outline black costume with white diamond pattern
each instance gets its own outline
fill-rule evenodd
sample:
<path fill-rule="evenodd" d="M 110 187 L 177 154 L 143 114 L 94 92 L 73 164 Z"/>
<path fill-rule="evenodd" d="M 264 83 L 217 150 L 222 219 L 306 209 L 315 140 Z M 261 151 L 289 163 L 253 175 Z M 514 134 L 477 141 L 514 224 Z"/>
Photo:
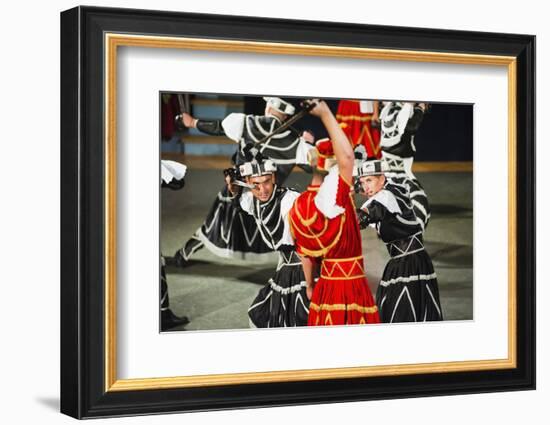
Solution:
<path fill-rule="evenodd" d="M 413 322 L 443 320 L 436 274 L 430 257 L 424 248 L 422 234 L 422 228 L 417 219 L 410 201 L 408 187 L 388 182 L 382 190 L 364 204 L 358 213 L 361 228 L 366 228 L 369 224 L 374 225 L 380 237 L 385 243 L 391 258 L 385 267 L 376 296 L 381 321 L 385 323 L 402 322 Z"/>
<path fill-rule="evenodd" d="M 221 257 L 229 257 L 243 256 L 247 254 L 265 254 L 273 251 L 261 238 L 255 220 L 238 207 L 239 197 L 230 193 L 226 186 L 218 194 L 204 222 L 191 239 L 187 241 L 182 251 L 183 257 L 186 261 L 197 251 L 204 246 L 211 252 Z"/>
<path fill-rule="evenodd" d="M 249 308 L 248 313 L 251 324 L 256 327 L 280 327 L 303 326 L 307 325 L 309 310 L 309 301 L 306 294 L 306 282 L 301 262 L 294 248 L 289 229 L 286 216 L 288 211 L 299 194 L 293 190 L 275 187 L 274 191 L 270 199 L 263 203 L 249 196 L 249 201 L 246 209 L 256 221 L 262 240 L 274 250 L 279 251 L 279 261 L 275 272 L 266 285 L 261 289 Z"/>
<path fill-rule="evenodd" d="M 381 136 L 380 143 L 382 151 L 403 158 L 414 157 L 416 150 L 414 143 L 414 137 L 423 119 L 424 113 L 422 108 L 407 102 L 387 102 L 382 109 L 380 114 L 381 130 Z"/>
<path fill-rule="evenodd" d="M 238 197 L 233 197 L 225 185 L 217 196 L 203 224 L 185 244 L 180 252 L 184 260 L 188 260 L 196 252 L 203 247 L 215 254 L 223 257 L 243 257 L 248 254 L 264 254 L 272 251 L 259 236 L 257 227 L 254 220 L 247 214 L 235 207 Z M 279 185 L 284 182 L 292 170 L 296 161 L 296 151 L 301 139 L 294 130 L 286 130 L 269 138 L 264 144 L 257 143 L 283 124 L 279 119 L 271 115 L 263 116 L 234 114 L 243 118 L 243 128 L 236 152 L 232 159 L 235 166 L 242 165 L 245 161 L 245 148 L 255 146 L 264 157 L 272 160 L 277 164 L 276 181 Z M 220 120 L 207 121 L 198 119 L 197 128 L 205 133 L 215 135 L 225 135 Z"/>
<path fill-rule="evenodd" d="M 387 172 L 386 177 L 395 184 L 408 186 L 409 196 L 415 214 L 418 220 L 423 232 L 428 225 L 431 215 L 431 210 L 427 196 L 420 182 L 415 178 L 410 178 L 406 173 L 400 172 Z"/>
<path fill-rule="evenodd" d="M 427 196 L 421 184 L 408 168 L 412 168 L 412 163 L 416 150 L 414 142 L 415 135 L 424 117 L 424 110 L 417 105 L 405 102 L 388 102 L 381 111 L 381 146 L 382 154 L 388 165 L 390 172 L 385 175 L 399 184 L 406 184 L 409 188 L 411 201 L 416 215 L 422 222 L 422 230 L 427 226 L 430 218 L 430 208 Z"/>

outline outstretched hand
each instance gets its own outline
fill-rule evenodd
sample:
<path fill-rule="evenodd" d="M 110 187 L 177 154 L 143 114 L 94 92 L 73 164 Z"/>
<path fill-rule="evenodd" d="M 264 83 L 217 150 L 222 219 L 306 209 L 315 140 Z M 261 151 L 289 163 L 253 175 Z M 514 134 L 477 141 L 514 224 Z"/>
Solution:
<path fill-rule="evenodd" d="M 301 137 L 308 143 L 314 145 L 315 143 L 315 138 L 313 133 L 312 135 L 312 132 L 306 130 L 305 132 L 304 130 Z"/>
<path fill-rule="evenodd" d="M 181 115 L 181 119 L 184 126 L 188 128 L 194 128 L 196 125 L 196 120 L 194 117 L 187 113 L 183 112 Z"/>
<path fill-rule="evenodd" d="M 232 183 L 232 179 L 231 176 L 227 175 L 226 177 L 225 175 L 225 182 L 229 191 L 231 194 L 233 196 L 237 195 L 238 191 L 238 187 Z"/>

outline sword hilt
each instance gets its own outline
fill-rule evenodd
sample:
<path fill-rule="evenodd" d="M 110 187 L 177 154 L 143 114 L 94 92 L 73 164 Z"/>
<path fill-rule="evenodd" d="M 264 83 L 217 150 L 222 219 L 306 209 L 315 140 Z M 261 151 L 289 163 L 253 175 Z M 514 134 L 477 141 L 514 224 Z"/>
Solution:
<path fill-rule="evenodd" d="M 259 141 L 258 143 L 262 144 L 266 142 L 275 135 L 280 133 L 286 130 L 296 122 L 308 114 L 310 110 L 314 108 L 317 104 L 317 102 L 310 100 L 303 100 L 300 105 L 302 108 L 299 112 L 287 120 L 279 127 Z"/>

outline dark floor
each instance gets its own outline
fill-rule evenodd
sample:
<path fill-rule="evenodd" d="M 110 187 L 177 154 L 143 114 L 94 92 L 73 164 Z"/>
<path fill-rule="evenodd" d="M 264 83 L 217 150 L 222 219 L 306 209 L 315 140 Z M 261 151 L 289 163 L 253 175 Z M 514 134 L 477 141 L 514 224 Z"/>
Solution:
<path fill-rule="evenodd" d="M 264 260 L 251 262 L 240 259 L 222 259 L 203 249 L 195 254 L 190 265 L 184 269 L 167 267 L 170 301 L 171 307 L 176 314 L 188 316 L 191 320 L 184 330 L 204 330 L 248 328 L 247 309 L 257 293 L 273 273 L 277 259 L 277 254 L 270 255 Z M 428 194 L 432 210 L 432 217 L 425 234 L 426 248 L 432 258 L 438 278 L 442 308 L 446 320 L 457 320 L 472 319 L 473 285 L 472 228 L 472 173 L 425 172 L 416 174 Z M 164 255 L 170 257 L 194 232 L 201 224 L 223 182 L 223 176 L 220 170 L 196 170 L 191 168 L 187 173 L 185 186 L 181 191 L 161 190 L 161 248 Z M 383 243 L 378 240 L 373 229 L 362 231 L 365 261 L 369 283 L 374 294 L 388 256 Z M 301 191 L 307 186 L 309 175 L 300 172 L 291 174 L 285 185 Z"/>

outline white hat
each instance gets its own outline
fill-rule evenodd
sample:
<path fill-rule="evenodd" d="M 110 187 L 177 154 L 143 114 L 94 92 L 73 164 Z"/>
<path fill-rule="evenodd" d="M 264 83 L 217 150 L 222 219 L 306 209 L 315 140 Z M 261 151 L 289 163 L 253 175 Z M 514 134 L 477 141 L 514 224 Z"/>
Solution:
<path fill-rule="evenodd" d="M 293 115 L 295 112 L 295 107 L 289 103 L 277 97 L 262 97 L 266 102 L 267 106 L 271 107 L 277 111 L 289 115 Z"/>
<path fill-rule="evenodd" d="M 268 159 L 263 161 L 259 162 L 255 160 L 247 162 L 239 166 L 240 175 L 244 177 L 257 177 L 265 175 L 271 174 L 277 171 L 276 164 L 271 160 Z"/>
<path fill-rule="evenodd" d="M 360 162 L 357 166 L 354 167 L 353 176 L 360 177 L 368 176 L 381 175 L 389 171 L 389 167 L 385 160 L 371 160 L 367 161 Z"/>

